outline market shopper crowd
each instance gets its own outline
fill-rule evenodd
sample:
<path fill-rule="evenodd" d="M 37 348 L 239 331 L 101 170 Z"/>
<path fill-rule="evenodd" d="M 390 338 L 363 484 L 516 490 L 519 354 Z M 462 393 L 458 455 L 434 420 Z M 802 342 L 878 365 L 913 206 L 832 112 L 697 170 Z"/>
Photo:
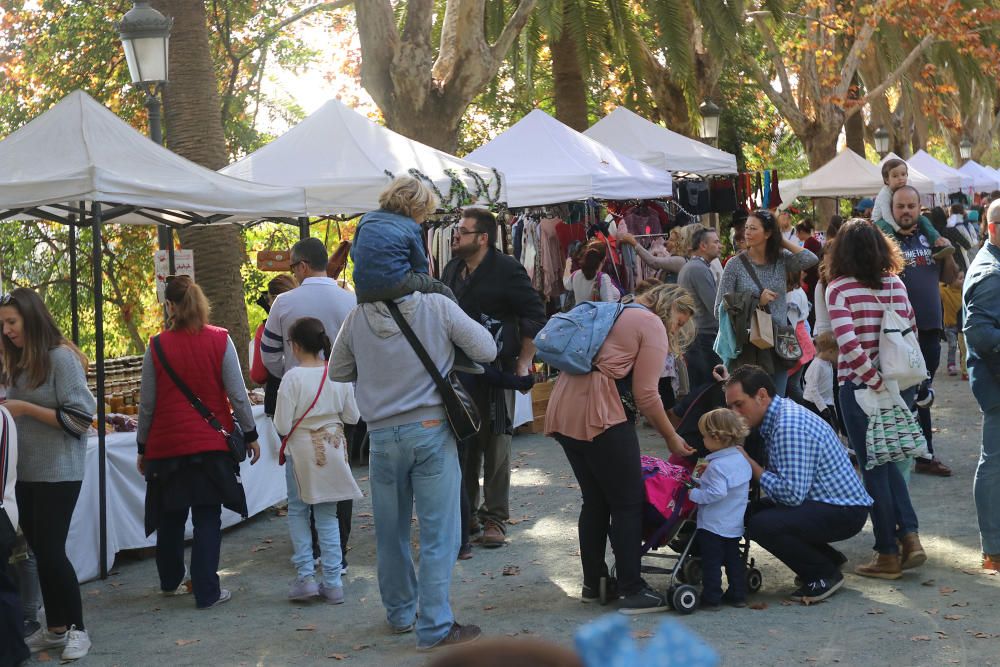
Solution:
<path fill-rule="evenodd" d="M 920 193 L 906 183 L 906 162 L 885 168 L 886 189 L 870 209 L 861 201 L 851 220 L 832 219 L 822 240 L 813 221 L 757 209 L 735 223 L 726 260 L 718 231 L 693 222 L 673 238 L 670 258 L 653 256 L 628 233 L 617 240 L 663 272 L 624 297 L 607 273 L 607 240 L 586 243 L 565 265 L 563 284 L 575 303 L 623 301 L 586 374 L 559 373 L 545 415 L 545 431 L 562 449 L 581 489 L 579 536 L 583 602 L 610 600 L 626 615 L 664 611 L 669 600 L 640 575 L 644 493 L 637 426 L 641 417 L 661 436 L 672 461 L 708 459 L 690 497 L 698 506 L 696 542 L 705 568 L 703 607 L 747 604 L 738 543 L 744 535 L 794 571 L 798 587 L 790 597 L 807 603 L 826 599 L 844 585 L 844 555 L 832 544 L 858 535 L 870 517 L 874 531 L 873 560 L 853 568 L 861 576 L 895 580 L 927 560 L 908 486 L 910 472 L 951 475 L 933 449 L 933 381 L 946 335 L 949 374 L 965 373 L 965 346 L 972 390 L 984 413 L 982 452 L 974 485 L 985 567 L 1000 568 L 1000 449 L 987 434 L 1000 426 L 1000 195 L 984 209 L 920 212 Z M 256 335 L 253 378 L 268 387 L 266 407 L 282 440 L 294 572 L 287 598 L 342 604 L 353 500 L 362 495 L 347 463 L 350 443 L 367 430 L 379 589 L 390 633 L 415 633 L 418 651 L 464 643 L 481 636 L 478 626 L 456 622 L 449 595 L 455 560 L 473 557 L 473 545 L 501 549 L 509 539 L 511 452 L 516 394 L 534 384 L 535 339 L 554 310 L 539 294 L 524 266 L 498 249 L 497 219 L 486 209 L 465 208 L 453 231 L 450 260 L 437 280 L 429 275 L 419 224 L 437 209 L 436 195 L 416 178 L 396 178 L 380 198 L 381 210 L 362 216 L 353 247 L 355 293 L 328 276 L 328 251 L 318 239 L 302 240 L 291 249 L 291 276 L 270 281 L 267 319 Z M 244 446 L 252 465 L 260 456 L 257 433 L 235 348 L 226 330 L 210 325 L 210 306 L 195 281 L 179 275 L 166 284 L 167 328 L 151 340 L 143 361 L 137 467 L 146 480 L 146 534 L 156 533 L 156 564 L 163 595 L 191 594 L 198 609 L 213 608 L 232 599 L 218 578 L 222 506 L 247 516 L 246 500 L 232 451 Z M 81 352 L 60 333 L 39 295 L 20 287 L 0 299 L 2 365 L 8 398 L 0 410 L 0 498 L 11 525 L 20 527 L 37 564 L 45 622 L 2 656 L 15 665 L 30 652 L 59 649 L 65 661 L 85 657 L 91 646 L 75 572 L 66 554 L 66 539 L 83 476 L 84 443 L 95 411 Z M 677 428 L 690 402 L 706 385 L 719 388 L 719 399 L 698 422 L 699 442 L 688 442 Z M 918 356 L 924 376 L 911 381 L 890 373 L 886 356 L 902 351 Z M 890 411 L 909 438 L 873 442 L 871 425 Z M 889 315 L 907 326 L 890 351 L 882 333 Z M 189 515 L 195 527 L 189 568 L 184 562 L 184 527 Z M 414 507 L 419 525 L 419 563 L 415 565 L 411 540 Z M 0 515 L 0 564 L 10 556 Z M 604 554 L 609 540 L 615 557 L 613 577 Z M 759 438 L 764 456 L 751 456 L 751 438 Z M 0 567 L 0 593 L 13 588 Z M 748 503 L 750 488 L 758 488 L 763 498 Z M 466 417 L 478 427 L 471 435 L 462 426 Z"/>

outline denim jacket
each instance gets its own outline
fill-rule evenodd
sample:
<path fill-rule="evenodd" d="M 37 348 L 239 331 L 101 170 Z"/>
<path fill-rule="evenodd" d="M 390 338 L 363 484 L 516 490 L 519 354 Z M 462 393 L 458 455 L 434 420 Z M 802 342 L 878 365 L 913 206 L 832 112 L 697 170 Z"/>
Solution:
<path fill-rule="evenodd" d="M 358 289 L 368 291 L 394 288 L 402 283 L 410 272 L 428 274 L 429 268 L 420 226 L 411 218 L 384 210 L 378 210 L 364 214 L 358 224 L 351 253 L 354 264 L 353 278 Z"/>
<path fill-rule="evenodd" d="M 968 270 L 963 287 L 963 329 L 968 349 L 968 365 L 972 390 L 983 411 L 1000 408 L 1000 248 L 987 241 L 979 251 Z"/>

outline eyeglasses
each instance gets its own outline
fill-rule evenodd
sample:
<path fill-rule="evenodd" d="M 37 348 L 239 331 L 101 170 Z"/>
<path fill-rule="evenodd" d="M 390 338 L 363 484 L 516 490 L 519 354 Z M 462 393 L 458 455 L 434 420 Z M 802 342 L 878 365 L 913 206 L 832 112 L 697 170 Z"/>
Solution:
<path fill-rule="evenodd" d="M 305 263 L 304 262 L 304 260 L 299 260 L 292 262 L 288 265 L 290 270 L 294 270 L 297 265 Z"/>
<path fill-rule="evenodd" d="M 453 233 L 461 235 L 477 235 L 485 233 L 474 230 L 469 230 L 461 228 L 457 228 L 453 230 Z"/>

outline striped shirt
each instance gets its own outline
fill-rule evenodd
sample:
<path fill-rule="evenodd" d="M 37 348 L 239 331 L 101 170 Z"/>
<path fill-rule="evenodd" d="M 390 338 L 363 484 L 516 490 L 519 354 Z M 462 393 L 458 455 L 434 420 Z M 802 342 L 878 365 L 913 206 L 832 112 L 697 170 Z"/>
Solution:
<path fill-rule="evenodd" d="M 915 327 L 915 317 L 903 282 L 895 275 L 883 274 L 881 290 L 873 290 L 851 277 L 842 276 L 832 281 L 827 287 L 826 297 L 832 328 L 839 346 L 838 381 L 841 385 L 847 382 L 864 384 L 873 389 L 879 389 L 883 383 L 878 371 L 878 348 L 882 317 L 886 307 L 891 304 L 897 313 Z"/>

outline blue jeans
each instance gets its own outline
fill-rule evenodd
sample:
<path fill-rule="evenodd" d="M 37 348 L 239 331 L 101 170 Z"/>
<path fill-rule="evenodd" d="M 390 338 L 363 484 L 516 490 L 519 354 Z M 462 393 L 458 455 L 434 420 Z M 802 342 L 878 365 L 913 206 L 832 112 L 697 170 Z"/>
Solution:
<path fill-rule="evenodd" d="M 703 585 L 702 600 L 711 605 L 717 605 L 721 602 L 723 595 L 721 580 L 722 569 L 725 568 L 728 583 L 727 598 L 733 601 L 746 601 L 746 577 L 745 566 L 740 553 L 740 538 L 727 538 L 703 529 L 698 529 L 696 534 L 697 544 L 702 562 L 702 577 Z"/>
<path fill-rule="evenodd" d="M 855 391 L 861 389 L 848 382 L 840 386 L 841 406 L 849 440 L 856 455 L 866 489 L 874 501 L 871 512 L 875 542 L 874 550 L 882 554 L 898 554 L 897 538 L 918 530 L 918 520 L 909 495 L 907 485 L 899 466 L 893 463 L 876 466 L 870 470 L 866 470 L 867 453 L 865 441 L 868 418 L 856 401 Z M 908 399 L 909 389 L 904 395 L 904 399 Z"/>
<path fill-rule="evenodd" d="M 459 495 L 461 475 L 455 439 L 446 421 L 434 420 L 370 431 L 370 473 L 377 551 L 377 571 L 380 591 L 389 624 L 395 628 L 405 628 L 415 621 L 419 647 L 430 647 L 442 640 L 449 632 L 454 622 L 449 596 L 453 570 L 460 546 L 460 522 Z M 420 551 L 419 578 L 415 572 L 411 550 L 411 520 L 414 504 L 420 527 Z"/>
<path fill-rule="evenodd" d="M 221 590 L 218 574 L 221 544 L 221 505 L 200 505 L 189 508 L 194 528 L 190 572 L 196 604 L 199 608 L 207 607 L 219 600 Z M 184 542 L 185 526 L 189 510 L 163 512 L 157 531 L 156 562 L 162 591 L 176 590 L 184 578 Z"/>
<path fill-rule="evenodd" d="M 786 394 L 789 377 L 786 369 L 783 368 L 775 372 L 771 377 L 776 389 L 776 395 L 780 396 L 784 398 Z"/>
<path fill-rule="evenodd" d="M 974 494 L 982 543 L 983 552 L 992 555 L 1000 554 L 1000 436 L 1000 407 L 984 412 L 982 436 L 982 449 L 974 480 Z"/>
<path fill-rule="evenodd" d="M 336 502 L 327 502 L 310 505 L 301 500 L 294 475 L 294 469 L 291 457 L 286 453 L 285 471 L 288 500 L 288 525 L 293 551 L 291 560 L 296 569 L 298 578 L 315 577 L 315 562 L 313 554 L 313 542 L 310 521 L 310 508 L 314 517 L 323 568 L 323 582 L 326 587 L 333 588 L 342 586 L 341 577 L 342 552 L 340 542 L 340 533 Z"/>

